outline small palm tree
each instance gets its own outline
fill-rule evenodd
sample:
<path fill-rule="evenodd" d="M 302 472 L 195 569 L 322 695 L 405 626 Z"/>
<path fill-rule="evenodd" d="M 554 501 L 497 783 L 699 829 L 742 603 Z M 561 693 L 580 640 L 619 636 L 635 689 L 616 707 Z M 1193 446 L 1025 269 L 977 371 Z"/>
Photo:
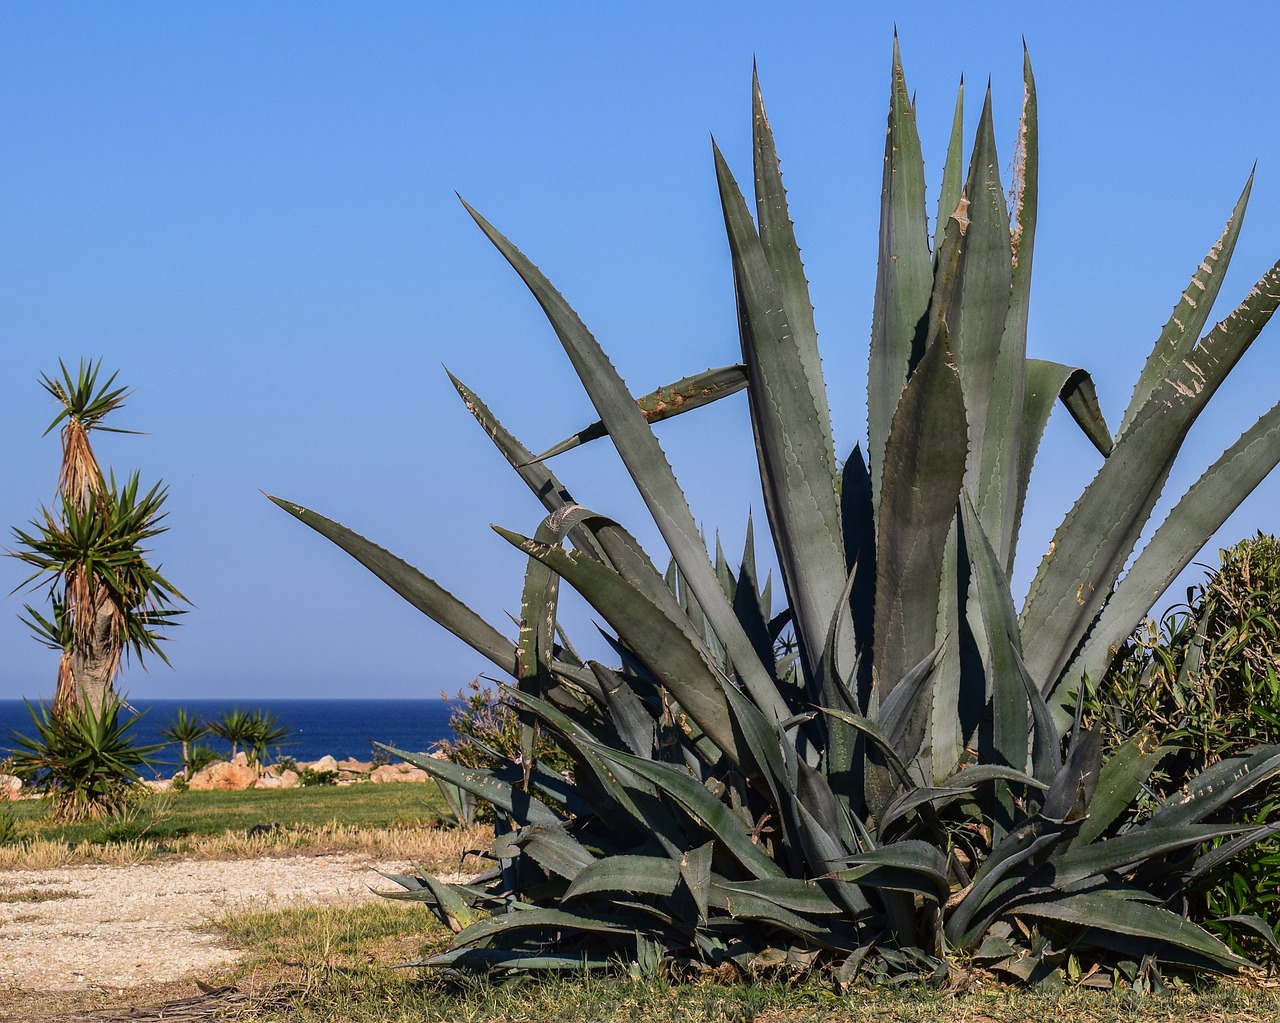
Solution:
<path fill-rule="evenodd" d="M 231 756 L 234 760 L 240 744 L 251 745 L 255 734 L 255 726 L 253 717 L 245 711 L 237 707 L 223 713 L 216 719 L 207 723 L 207 731 L 229 743 L 231 747 Z"/>
<path fill-rule="evenodd" d="M 292 728 L 281 723 L 277 715 L 258 709 L 250 715 L 251 734 L 246 741 L 250 760 L 255 765 L 265 763 L 269 747 L 281 745 L 292 733 Z"/>
<path fill-rule="evenodd" d="M 160 735 L 169 742 L 180 744 L 183 774 L 188 780 L 192 772 L 191 750 L 194 743 L 210 731 L 208 725 L 189 715 L 185 708 L 180 708 L 173 720 L 160 729 Z"/>
<path fill-rule="evenodd" d="M 59 718 L 81 700 L 99 713 L 110 695 L 124 655 L 154 654 L 167 661 L 160 647 L 162 632 L 182 610 L 175 605 L 187 600 L 149 561 L 145 542 L 165 531 L 163 506 L 168 491 L 159 483 L 143 493 L 136 471 L 120 486 L 112 475 L 105 478 L 92 449 L 90 434 L 94 431 L 134 433 L 104 424 L 105 416 L 122 406 L 128 392 L 115 386 L 115 374 L 99 385 L 100 363 L 82 363 L 74 377 L 60 361 L 61 378 L 41 377 L 42 386 L 63 406 L 45 432 L 61 427 L 62 457 L 53 509 L 43 508 L 28 530 L 13 529 L 18 548 L 12 554 L 35 570 L 21 586 L 46 587 L 53 613 L 47 616 L 27 604 L 25 620 L 38 640 L 61 652 L 53 712 Z"/>

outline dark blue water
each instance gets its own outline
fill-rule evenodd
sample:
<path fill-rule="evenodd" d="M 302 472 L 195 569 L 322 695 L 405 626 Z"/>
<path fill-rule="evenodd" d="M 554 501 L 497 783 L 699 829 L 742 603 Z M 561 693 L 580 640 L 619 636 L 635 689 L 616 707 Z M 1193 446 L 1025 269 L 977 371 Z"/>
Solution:
<path fill-rule="evenodd" d="M 274 715 L 292 732 L 282 745 L 269 751 L 271 760 L 283 755 L 299 761 L 313 761 L 327 754 L 339 760 L 351 757 L 368 762 L 374 741 L 410 751 L 430 751 L 439 740 L 453 736 L 448 724 L 452 705 L 438 698 L 418 700 L 304 700 L 274 699 L 257 701 L 177 700 L 130 700 L 134 709 L 144 712 L 134 731 L 139 744 L 162 743 L 159 730 L 174 719 L 179 708 L 185 708 L 189 715 L 205 722 L 235 707 L 251 712 L 258 710 Z M 11 730 L 29 736 L 37 734 L 23 700 L 0 700 L 0 760 L 12 749 Z M 171 745 L 159 754 L 158 774 L 169 774 L 178 769 L 179 750 Z M 229 752 L 222 740 L 207 735 L 199 741 L 224 753 Z"/>

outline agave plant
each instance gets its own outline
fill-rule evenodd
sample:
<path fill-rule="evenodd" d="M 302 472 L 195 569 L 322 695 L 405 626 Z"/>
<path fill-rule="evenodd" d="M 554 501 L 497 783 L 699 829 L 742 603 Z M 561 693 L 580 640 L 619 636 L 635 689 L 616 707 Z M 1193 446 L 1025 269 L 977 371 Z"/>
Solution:
<path fill-rule="evenodd" d="M 68 821 L 98 818 L 119 812 L 127 805 L 130 788 L 140 780 L 140 771 L 154 764 L 161 745 L 140 745 L 132 731 L 142 714 L 125 714 L 125 704 L 114 694 L 98 710 L 86 702 L 72 707 L 70 713 L 60 717 L 43 705 L 38 708 L 26 703 L 36 734 L 30 737 L 11 732 L 13 747 L 12 769 L 35 787 L 48 790 L 54 797 L 53 818 Z"/>
<path fill-rule="evenodd" d="M 962 952 L 1027 980 L 1051 971 L 1066 953 L 1097 958 L 1143 955 L 1228 970 L 1243 962 L 1181 912 L 1185 884 L 1271 830 L 1235 826 L 1231 814 L 1252 789 L 1280 771 L 1280 746 L 1226 758 L 1143 818 L 1133 807 L 1164 751 L 1143 731 L 1103 759 L 1099 731 L 1079 727 L 1078 699 L 1162 591 L 1236 505 L 1280 461 L 1280 405 L 1269 412 L 1200 477 L 1122 576 L 1189 426 L 1280 302 L 1280 264 L 1227 317 L 1202 335 L 1240 228 L 1248 188 L 1157 339 L 1113 440 L 1085 371 L 1025 354 L 1038 190 L 1037 101 L 1029 61 L 1010 202 L 1000 179 L 988 91 L 966 175 L 963 170 L 961 95 L 944 168 L 936 233 L 930 243 L 916 115 L 895 44 L 868 385 L 869 442 L 838 462 L 808 291 L 758 83 L 754 86 L 755 220 L 719 150 L 714 161 L 732 258 L 742 361 L 634 398 L 584 323 L 535 265 L 469 205 L 468 211 L 539 301 L 600 418 L 540 458 L 505 430 L 477 395 L 454 379 L 465 405 L 549 512 L 532 537 L 496 530 L 529 557 L 515 642 L 413 567 L 343 526 L 289 501 L 275 502 L 344 549 L 429 616 L 486 656 L 514 681 L 502 691 L 525 719 L 526 749 L 487 771 L 394 752 L 496 807 L 495 868 L 469 884 L 449 885 L 427 876 L 397 876 L 398 897 L 424 901 L 458 934 L 451 948 L 425 964 L 460 968 L 553 969 L 622 962 L 759 965 L 831 963 L 847 978 L 869 961 L 941 976 Z M 745 389 L 768 521 L 787 605 L 775 615 L 749 549 L 737 571 L 709 552 L 650 424 Z M 1059 398 L 1100 452 L 1101 468 L 1059 527 L 1019 616 L 1009 590 L 1030 470 L 1052 407 Z M 547 464 L 548 457 L 605 434 L 611 438 L 672 555 L 665 575 L 620 524 L 578 505 Z M 579 658 L 556 617 L 561 580 L 581 593 L 612 630 L 618 665 Z M 573 784 L 530 757 L 535 725 L 550 731 L 575 762 Z M 795 638 L 795 661 L 777 655 L 787 634 Z"/>

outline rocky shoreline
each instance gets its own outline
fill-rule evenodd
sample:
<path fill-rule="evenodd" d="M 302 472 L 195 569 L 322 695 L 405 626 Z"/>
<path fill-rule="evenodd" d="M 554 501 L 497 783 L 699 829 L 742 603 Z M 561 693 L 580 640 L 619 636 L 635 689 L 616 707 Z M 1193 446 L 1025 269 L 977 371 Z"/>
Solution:
<path fill-rule="evenodd" d="M 172 778 L 146 780 L 141 783 L 155 791 L 170 791 L 184 788 L 194 791 L 241 791 L 251 789 L 285 789 L 301 787 L 305 784 L 326 784 L 347 785 L 365 783 L 423 782 L 430 779 L 426 772 L 405 762 L 379 764 L 349 758 L 339 761 L 329 754 L 311 762 L 288 762 L 294 766 L 270 765 L 266 767 L 250 763 L 245 753 L 239 752 L 230 761 L 216 761 L 196 772 L 187 781 L 181 773 Z M 23 784 L 22 780 L 12 775 L 0 774 L 0 801 L 36 798 L 41 795 Z"/>

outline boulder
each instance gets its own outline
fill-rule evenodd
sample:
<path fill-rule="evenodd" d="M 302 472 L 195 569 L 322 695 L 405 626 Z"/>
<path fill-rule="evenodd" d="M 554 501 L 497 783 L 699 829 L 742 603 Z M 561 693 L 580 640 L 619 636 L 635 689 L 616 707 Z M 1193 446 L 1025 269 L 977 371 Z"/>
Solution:
<path fill-rule="evenodd" d="M 318 773 L 324 771 L 339 771 L 339 766 L 333 755 L 326 755 L 310 764 L 301 764 L 298 766 L 307 767 Z"/>
<path fill-rule="evenodd" d="M 336 766 L 341 772 L 353 774 L 367 775 L 373 771 L 373 764 L 369 762 L 358 761 L 354 758 L 348 758 L 337 762 Z"/>
<path fill-rule="evenodd" d="M 207 766 L 193 775 L 189 782 L 189 789 L 196 791 L 209 791 L 213 790 L 236 791 L 248 789 L 254 786 L 258 779 L 258 772 L 241 762 L 236 762 L 242 754 L 230 762 L 218 762 Z"/>
<path fill-rule="evenodd" d="M 21 779 L 13 775 L 5 774 L 0 774 L 0 801 L 12 800 L 20 798 L 23 787 L 23 783 Z"/>
<path fill-rule="evenodd" d="M 421 769 L 405 763 L 394 764 L 382 765 L 372 770 L 369 780 L 374 783 L 407 782 L 426 782 L 429 776 Z"/>

